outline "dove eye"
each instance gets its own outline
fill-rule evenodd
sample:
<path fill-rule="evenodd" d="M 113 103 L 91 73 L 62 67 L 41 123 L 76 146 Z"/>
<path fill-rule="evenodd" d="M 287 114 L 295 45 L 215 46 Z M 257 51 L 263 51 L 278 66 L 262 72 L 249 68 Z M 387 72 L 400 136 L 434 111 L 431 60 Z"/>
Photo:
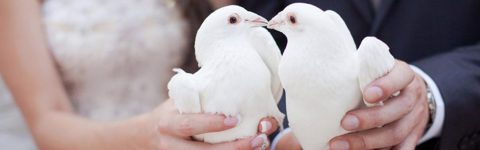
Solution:
<path fill-rule="evenodd" d="M 230 25 L 231 24 L 236 24 L 238 21 L 237 17 L 233 16 L 230 16 L 228 21 Z"/>
<path fill-rule="evenodd" d="M 296 24 L 297 22 L 296 17 L 292 15 L 290 15 L 289 18 L 289 22 L 293 24 Z"/>

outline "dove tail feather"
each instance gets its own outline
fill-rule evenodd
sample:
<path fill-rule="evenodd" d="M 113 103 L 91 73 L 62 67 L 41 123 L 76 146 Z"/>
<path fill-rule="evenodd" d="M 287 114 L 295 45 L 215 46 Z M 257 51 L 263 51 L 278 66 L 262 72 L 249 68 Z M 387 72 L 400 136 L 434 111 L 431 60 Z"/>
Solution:
<path fill-rule="evenodd" d="M 197 89 L 197 85 L 193 75 L 189 73 L 187 73 L 181 69 L 177 68 L 174 68 L 173 71 L 177 73 L 177 74 L 173 76 L 167 85 L 169 98 L 172 99 L 176 107 L 179 111 L 181 113 L 197 113 L 201 112 L 201 108 L 199 94 L 199 90 Z"/>

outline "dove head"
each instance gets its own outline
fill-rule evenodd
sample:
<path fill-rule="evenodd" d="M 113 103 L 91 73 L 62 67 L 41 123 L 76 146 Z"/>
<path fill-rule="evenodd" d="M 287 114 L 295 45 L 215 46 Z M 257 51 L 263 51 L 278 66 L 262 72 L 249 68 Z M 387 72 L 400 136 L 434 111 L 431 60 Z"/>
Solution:
<path fill-rule="evenodd" d="M 249 31 L 256 27 L 267 26 L 268 20 L 239 6 L 234 5 L 230 5 L 218 9 L 209 15 L 204 21 L 198 30 L 195 41 L 195 53 L 200 67 L 205 55 L 206 56 L 213 52 L 211 48 L 227 42 L 237 41 L 241 42 L 245 40 L 241 38 L 247 38 Z"/>
<path fill-rule="evenodd" d="M 288 6 L 269 21 L 268 28 L 276 30 L 281 32 L 287 36 L 287 38 L 297 36 L 305 36 L 305 34 L 312 34 L 321 36 L 323 34 L 328 33 L 333 30 L 338 30 L 334 22 L 327 16 L 323 10 L 310 4 L 300 3 L 295 3 Z"/>

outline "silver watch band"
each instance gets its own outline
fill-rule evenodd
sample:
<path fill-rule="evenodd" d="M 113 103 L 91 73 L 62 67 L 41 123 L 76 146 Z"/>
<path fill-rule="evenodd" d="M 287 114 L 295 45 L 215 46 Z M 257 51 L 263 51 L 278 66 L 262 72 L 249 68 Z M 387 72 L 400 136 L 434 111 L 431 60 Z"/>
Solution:
<path fill-rule="evenodd" d="M 429 112 L 429 120 L 425 129 L 425 131 L 429 131 L 428 130 L 432 125 L 434 121 L 436 112 L 436 104 L 435 99 L 431 90 L 428 84 L 425 81 L 426 89 L 426 93 L 428 106 Z"/>

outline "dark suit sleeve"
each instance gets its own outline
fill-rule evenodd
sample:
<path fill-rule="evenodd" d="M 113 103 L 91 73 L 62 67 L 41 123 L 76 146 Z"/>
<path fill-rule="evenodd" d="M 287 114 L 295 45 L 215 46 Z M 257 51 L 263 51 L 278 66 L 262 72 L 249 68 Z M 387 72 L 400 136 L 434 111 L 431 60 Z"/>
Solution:
<path fill-rule="evenodd" d="M 443 150 L 464 149 L 480 149 L 476 144 L 480 139 L 480 43 L 476 45 L 458 48 L 452 51 L 427 58 L 413 63 L 413 64 L 421 69 L 431 77 L 437 85 L 439 89 L 445 104 L 445 117 L 438 147 Z"/>

